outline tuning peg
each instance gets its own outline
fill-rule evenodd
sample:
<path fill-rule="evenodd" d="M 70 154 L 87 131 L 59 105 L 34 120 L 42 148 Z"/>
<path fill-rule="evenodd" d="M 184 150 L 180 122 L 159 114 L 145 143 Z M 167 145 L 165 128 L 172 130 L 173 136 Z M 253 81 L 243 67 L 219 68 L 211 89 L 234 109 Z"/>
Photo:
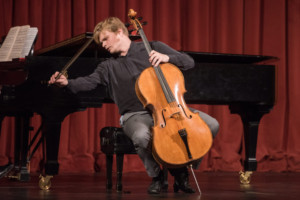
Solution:
<path fill-rule="evenodd" d="M 130 25 L 130 23 L 125 23 L 126 24 L 124 24 L 126 28 L 127 26 L 127 29 Z"/>
<path fill-rule="evenodd" d="M 138 36 L 139 35 L 137 31 L 135 30 L 133 30 L 130 34 L 130 36 Z"/>
<path fill-rule="evenodd" d="M 147 22 L 146 21 L 141 24 L 143 25 L 147 25 Z"/>
<path fill-rule="evenodd" d="M 134 30 L 135 29 L 131 29 L 129 30 L 128 31 L 130 35 Z"/>
<path fill-rule="evenodd" d="M 144 18 L 141 17 L 136 18 L 140 21 Z"/>

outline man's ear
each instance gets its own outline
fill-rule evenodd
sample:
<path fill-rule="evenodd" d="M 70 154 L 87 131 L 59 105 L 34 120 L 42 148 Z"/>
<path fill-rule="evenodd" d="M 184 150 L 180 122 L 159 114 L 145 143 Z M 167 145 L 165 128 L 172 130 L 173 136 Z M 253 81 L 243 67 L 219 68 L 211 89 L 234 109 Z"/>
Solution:
<path fill-rule="evenodd" d="M 117 31 L 117 36 L 122 36 L 124 34 L 122 29 L 120 27 Z"/>

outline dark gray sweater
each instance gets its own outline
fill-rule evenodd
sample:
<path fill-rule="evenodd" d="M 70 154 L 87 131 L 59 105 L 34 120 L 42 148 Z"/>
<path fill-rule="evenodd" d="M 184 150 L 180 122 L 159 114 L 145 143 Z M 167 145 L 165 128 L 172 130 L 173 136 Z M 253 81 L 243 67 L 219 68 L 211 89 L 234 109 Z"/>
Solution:
<path fill-rule="evenodd" d="M 111 97 L 117 105 L 119 109 L 119 113 L 122 115 L 128 112 L 133 112 L 145 110 L 135 93 L 135 82 L 142 71 L 146 68 L 152 66 L 149 62 L 149 56 L 142 42 L 131 42 L 129 50 L 126 56 L 120 56 L 116 58 L 113 57 L 100 63 L 92 74 L 84 77 L 79 77 L 75 79 L 70 79 L 67 88 L 71 90 L 71 92 L 76 93 L 80 91 L 88 91 L 96 88 L 99 83 L 107 86 Z M 154 42 L 150 42 L 152 49 L 169 56 L 169 62 L 184 70 L 194 67 L 194 62 L 192 58 L 186 54 L 178 52 L 165 44 L 161 42 L 156 41 Z"/>

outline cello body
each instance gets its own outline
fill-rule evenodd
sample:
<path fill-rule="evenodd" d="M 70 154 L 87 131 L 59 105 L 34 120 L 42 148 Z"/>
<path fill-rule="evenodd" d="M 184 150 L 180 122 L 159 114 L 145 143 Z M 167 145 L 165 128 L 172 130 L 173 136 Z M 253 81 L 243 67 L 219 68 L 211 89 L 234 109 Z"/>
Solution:
<path fill-rule="evenodd" d="M 141 74 L 136 82 L 135 89 L 138 97 L 144 106 L 151 110 L 154 121 L 154 125 L 152 128 L 152 152 L 155 159 L 161 164 L 170 168 L 182 167 L 200 159 L 210 148 L 212 144 L 212 135 L 209 128 L 205 122 L 201 119 L 199 115 L 190 111 L 185 102 L 183 96 L 186 91 L 184 84 L 184 77 L 180 70 L 175 66 L 169 63 L 166 63 L 159 66 L 166 82 L 174 97 L 170 102 L 166 97 L 154 67 L 146 68 Z"/>

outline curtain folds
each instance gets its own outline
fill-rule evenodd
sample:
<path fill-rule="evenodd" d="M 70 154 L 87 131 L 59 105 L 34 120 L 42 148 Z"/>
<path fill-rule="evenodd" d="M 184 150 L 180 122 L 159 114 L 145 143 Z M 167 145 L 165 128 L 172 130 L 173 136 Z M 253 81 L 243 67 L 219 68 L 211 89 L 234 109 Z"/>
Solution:
<path fill-rule="evenodd" d="M 300 51 L 300 1 L 296 0 L 154 0 L 143 1 L 139 0 L 0 0 L 0 36 L 6 35 L 10 27 L 28 24 L 33 27 L 38 27 L 39 33 L 35 49 L 40 49 L 85 32 L 92 32 L 95 25 L 100 21 L 109 16 L 118 16 L 123 22 L 128 22 L 127 15 L 129 8 L 133 8 L 148 24 L 144 26 L 144 30 L 149 40 L 159 40 L 178 50 L 185 51 L 265 55 L 279 57 L 278 61 L 270 64 L 276 64 L 276 103 L 272 111 L 262 118 L 259 128 L 257 151 L 258 171 L 300 171 L 300 148 L 298 144 L 300 140 L 300 115 L 299 111 L 300 93 L 300 68 L 300 61 L 298 56 Z M 62 124 L 59 154 L 60 172 L 91 172 L 105 170 L 105 157 L 100 151 L 99 131 L 105 126 L 118 126 L 119 116 L 117 107 L 113 104 L 107 104 L 100 108 L 90 108 L 85 111 L 73 113 L 66 117 Z M 200 167 L 201 171 L 237 171 L 242 169 L 241 161 L 244 157 L 243 130 L 241 120 L 238 115 L 231 114 L 227 106 L 189 105 L 215 117 L 220 123 L 220 131 L 214 141 L 213 146 L 204 158 Z M 0 166 L 13 161 L 14 135 L 14 117 L 5 117 L 2 123 L 0 141 Z M 127 155 L 125 159 L 124 171 L 135 171 L 144 170 L 142 163 L 136 155 Z M 43 151 L 39 149 L 31 160 L 31 171 L 39 171 Z M 41 119 L 36 113 L 30 122 L 36 131 L 39 126 Z"/>

